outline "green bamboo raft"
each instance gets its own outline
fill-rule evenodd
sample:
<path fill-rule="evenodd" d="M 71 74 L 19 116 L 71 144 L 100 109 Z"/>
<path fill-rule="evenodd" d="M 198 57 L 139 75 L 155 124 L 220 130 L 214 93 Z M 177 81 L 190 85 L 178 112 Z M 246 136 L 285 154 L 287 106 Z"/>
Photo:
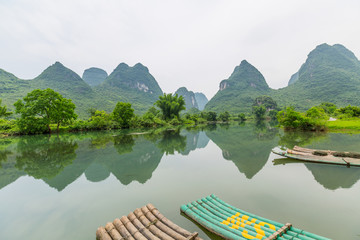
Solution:
<path fill-rule="evenodd" d="M 208 230 L 225 239 L 243 240 L 248 239 L 261 239 L 270 240 L 274 239 L 285 240 L 289 239 L 300 240 L 326 240 L 330 239 L 292 227 L 292 224 L 283 224 L 261 217 L 255 215 L 234 207 L 224 202 L 213 194 L 206 197 L 182 206 L 181 207 L 181 212 L 182 212 Z"/>

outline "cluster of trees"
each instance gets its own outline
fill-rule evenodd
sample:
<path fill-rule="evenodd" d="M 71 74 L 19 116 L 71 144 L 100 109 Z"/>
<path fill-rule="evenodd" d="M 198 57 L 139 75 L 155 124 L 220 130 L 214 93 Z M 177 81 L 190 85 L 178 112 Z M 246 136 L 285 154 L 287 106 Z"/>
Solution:
<path fill-rule="evenodd" d="M 287 107 L 285 110 L 278 112 L 277 117 L 279 124 L 286 129 L 314 130 L 325 130 L 327 126 L 327 123 L 330 117 L 333 117 L 339 119 L 346 119 L 344 120 L 353 119 L 359 119 L 360 115 L 360 107 L 348 105 L 347 107 L 337 108 L 335 104 L 326 102 L 308 109 L 305 113 L 295 111 L 293 107 Z"/>
<path fill-rule="evenodd" d="M 1 106 L 1 99 L 0 102 L 0 130 L 10 132 L 24 134 L 50 133 L 54 131 L 58 132 L 65 127 L 69 131 L 95 130 L 106 129 L 131 128 L 142 127 L 155 127 L 168 125 L 191 124 L 196 124 L 219 121 L 228 122 L 231 116 L 229 112 L 224 112 L 217 116 L 216 112 L 202 112 L 191 114 L 186 114 L 184 118 L 180 116 L 181 111 L 185 110 L 185 102 L 182 96 L 167 94 L 160 96 L 153 106 L 144 115 L 140 116 L 134 114 L 134 110 L 130 103 L 118 102 L 111 113 L 94 109 L 89 109 L 90 118 L 87 120 L 77 120 L 77 116 L 75 112 L 75 104 L 72 103 L 71 99 L 67 99 L 58 93 L 51 89 L 40 90 L 36 89 L 29 93 L 22 99 L 17 101 L 14 105 L 16 109 L 17 120 L 7 121 L 3 119 L 13 114 L 7 110 L 6 106 Z"/>
<path fill-rule="evenodd" d="M 75 106 L 70 99 L 66 99 L 52 89 L 47 89 L 43 90 L 37 89 L 29 93 L 23 99 L 19 100 L 14 104 L 16 109 L 17 119 L 9 121 L 3 119 L 13 114 L 12 112 L 8 111 L 6 106 L 1 106 L 1 98 L 0 101 L 0 130 L 24 134 L 49 133 L 55 130 L 59 132 L 61 128 L 65 128 L 69 131 L 75 131 L 109 129 L 149 127 L 155 127 L 171 125 L 190 124 L 202 124 L 212 122 L 227 122 L 231 120 L 245 121 L 250 116 L 243 113 L 232 115 L 226 111 L 218 114 L 212 111 L 190 111 L 183 115 L 180 114 L 185 108 L 185 102 L 182 96 L 169 94 L 165 94 L 156 101 L 153 107 L 149 108 L 147 112 L 141 116 L 135 115 L 134 110 L 130 103 L 118 102 L 111 113 L 94 109 L 89 109 L 90 118 L 86 120 L 77 120 L 77 116 L 75 113 Z M 360 118 L 360 108 L 355 106 L 349 106 L 337 109 L 335 104 L 326 102 L 311 108 L 304 113 L 298 112 L 292 107 L 288 107 L 280 111 L 276 102 L 270 96 L 259 96 L 254 101 L 252 109 L 253 118 L 257 121 L 267 119 L 276 120 L 286 129 L 317 130 L 325 130 L 330 115 L 341 119 L 356 118 Z"/>

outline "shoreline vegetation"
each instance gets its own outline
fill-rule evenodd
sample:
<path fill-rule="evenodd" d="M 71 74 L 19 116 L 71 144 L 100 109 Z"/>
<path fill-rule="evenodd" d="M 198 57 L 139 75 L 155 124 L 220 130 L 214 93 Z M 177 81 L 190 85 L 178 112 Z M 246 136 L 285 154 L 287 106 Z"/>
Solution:
<path fill-rule="evenodd" d="M 326 102 L 308 109 L 305 113 L 295 111 L 294 107 L 286 107 L 282 111 L 270 96 L 260 96 L 255 99 L 250 113 L 230 114 L 227 110 L 219 114 L 212 111 L 201 111 L 197 109 L 190 109 L 186 113 L 180 114 L 185 110 L 185 102 L 182 96 L 167 94 L 162 95 L 144 115 L 136 115 L 130 103 L 118 102 L 111 113 L 92 108 L 88 109 L 89 119 L 77 119 L 75 112 L 76 107 L 72 100 L 64 98 L 58 93 L 49 88 L 44 90 L 36 89 L 31 92 L 14 104 L 16 108 L 15 114 L 8 111 L 6 106 L 2 106 L 0 101 L 0 137 L 19 135 L 46 134 L 69 132 L 78 132 L 102 130 L 131 129 L 147 130 L 161 128 L 161 129 L 172 128 L 176 126 L 197 126 L 220 123 L 227 123 L 236 121 L 243 122 L 248 120 L 257 122 L 267 120 L 278 122 L 278 126 L 283 127 L 285 131 L 321 131 L 360 132 L 360 108 L 352 105 L 338 109 L 335 104 Z"/>

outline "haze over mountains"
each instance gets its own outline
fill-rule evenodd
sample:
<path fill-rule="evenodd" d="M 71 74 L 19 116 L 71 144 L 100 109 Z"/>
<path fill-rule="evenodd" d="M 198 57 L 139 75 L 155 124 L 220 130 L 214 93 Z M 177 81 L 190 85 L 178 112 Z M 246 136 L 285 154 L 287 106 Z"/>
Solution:
<path fill-rule="evenodd" d="M 205 94 L 192 92 L 183 87 L 175 91 L 180 95 L 184 96 L 187 109 L 196 108 L 201 110 L 221 112 L 226 111 L 234 113 L 249 112 L 255 98 L 262 95 L 271 96 L 282 107 L 291 105 L 301 110 L 305 110 L 322 102 L 334 102 L 337 106 L 360 105 L 359 93 L 360 89 L 360 62 L 352 52 L 339 44 L 332 45 L 322 44 L 309 53 L 308 57 L 296 73 L 291 76 L 288 85 L 281 89 L 275 90 L 270 88 L 261 72 L 244 59 L 234 70 L 230 77 L 220 82 L 219 90 L 208 103 Z M 124 63 L 120 63 L 109 76 L 104 70 L 97 68 L 90 68 L 85 70 L 82 78 L 77 74 L 60 63 L 56 62 L 43 71 L 39 76 L 31 80 L 22 80 L 0 68 L 0 97 L 9 109 L 14 109 L 13 103 L 34 89 L 52 88 L 67 98 L 71 98 L 77 106 L 76 110 L 81 118 L 88 118 L 87 112 L 90 107 L 111 112 L 118 101 L 130 102 L 138 115 L 147 111 L 163 92 L 156 80 L 145 66 L 139 63 L 131 67 Z"/>

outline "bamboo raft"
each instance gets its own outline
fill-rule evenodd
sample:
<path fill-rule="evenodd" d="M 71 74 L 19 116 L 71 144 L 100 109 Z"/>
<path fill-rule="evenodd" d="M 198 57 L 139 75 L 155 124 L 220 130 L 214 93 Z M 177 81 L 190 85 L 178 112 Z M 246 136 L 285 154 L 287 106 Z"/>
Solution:
<path fill-rule="evenodd" d="M 356 153 L 344 152 L 339 152 L 328 150 L 321 150 L 304 148 L 296 146 L 292 149 L 287 149 L 283 150 L 278 147 L 272 149 L 272 152 L 278 155 L 293 159 L 309 162 L 313 162 L 330 164 L 345 165 L 349 167 L 354 166 L 360 167 L 360 158 L 350 157 L 348 157 L 353 155 L 359 157 L 360 154 Z M 313 155 L 320 152 L 324 156 Z"/>
<path fill-rule="evenodd" d="M 288 239 L 301 240 L 329 240 L 327 238 L 295 228 L 290 223 L 283 224 L 261 217 L 255 215 L 229 205 L 212 194 L 211 196 L 206 197 L 185 205 L 181 205 L 181 211 L 196 222 L 198 223 L 208 230 L 225 239 L 234 239 L 238 240 L 253 239 L 273 240 L 274 239 L 284 240 Z"/>
<path fill-rule="evenodd" d="M 126 216 L 123 216 L 119 219 L 115 219 L 112 223 L 108 223 L 103 227 L 99 227 L 96 232 L 96 240 L 143 240 L 147 239 L 156 240 L 203 240 L 198 237 L 198 232 L 191 233 L 175 224 L 166 218 L 151 204 L 147 204 L 146 206 L 137 209 Z"/>

